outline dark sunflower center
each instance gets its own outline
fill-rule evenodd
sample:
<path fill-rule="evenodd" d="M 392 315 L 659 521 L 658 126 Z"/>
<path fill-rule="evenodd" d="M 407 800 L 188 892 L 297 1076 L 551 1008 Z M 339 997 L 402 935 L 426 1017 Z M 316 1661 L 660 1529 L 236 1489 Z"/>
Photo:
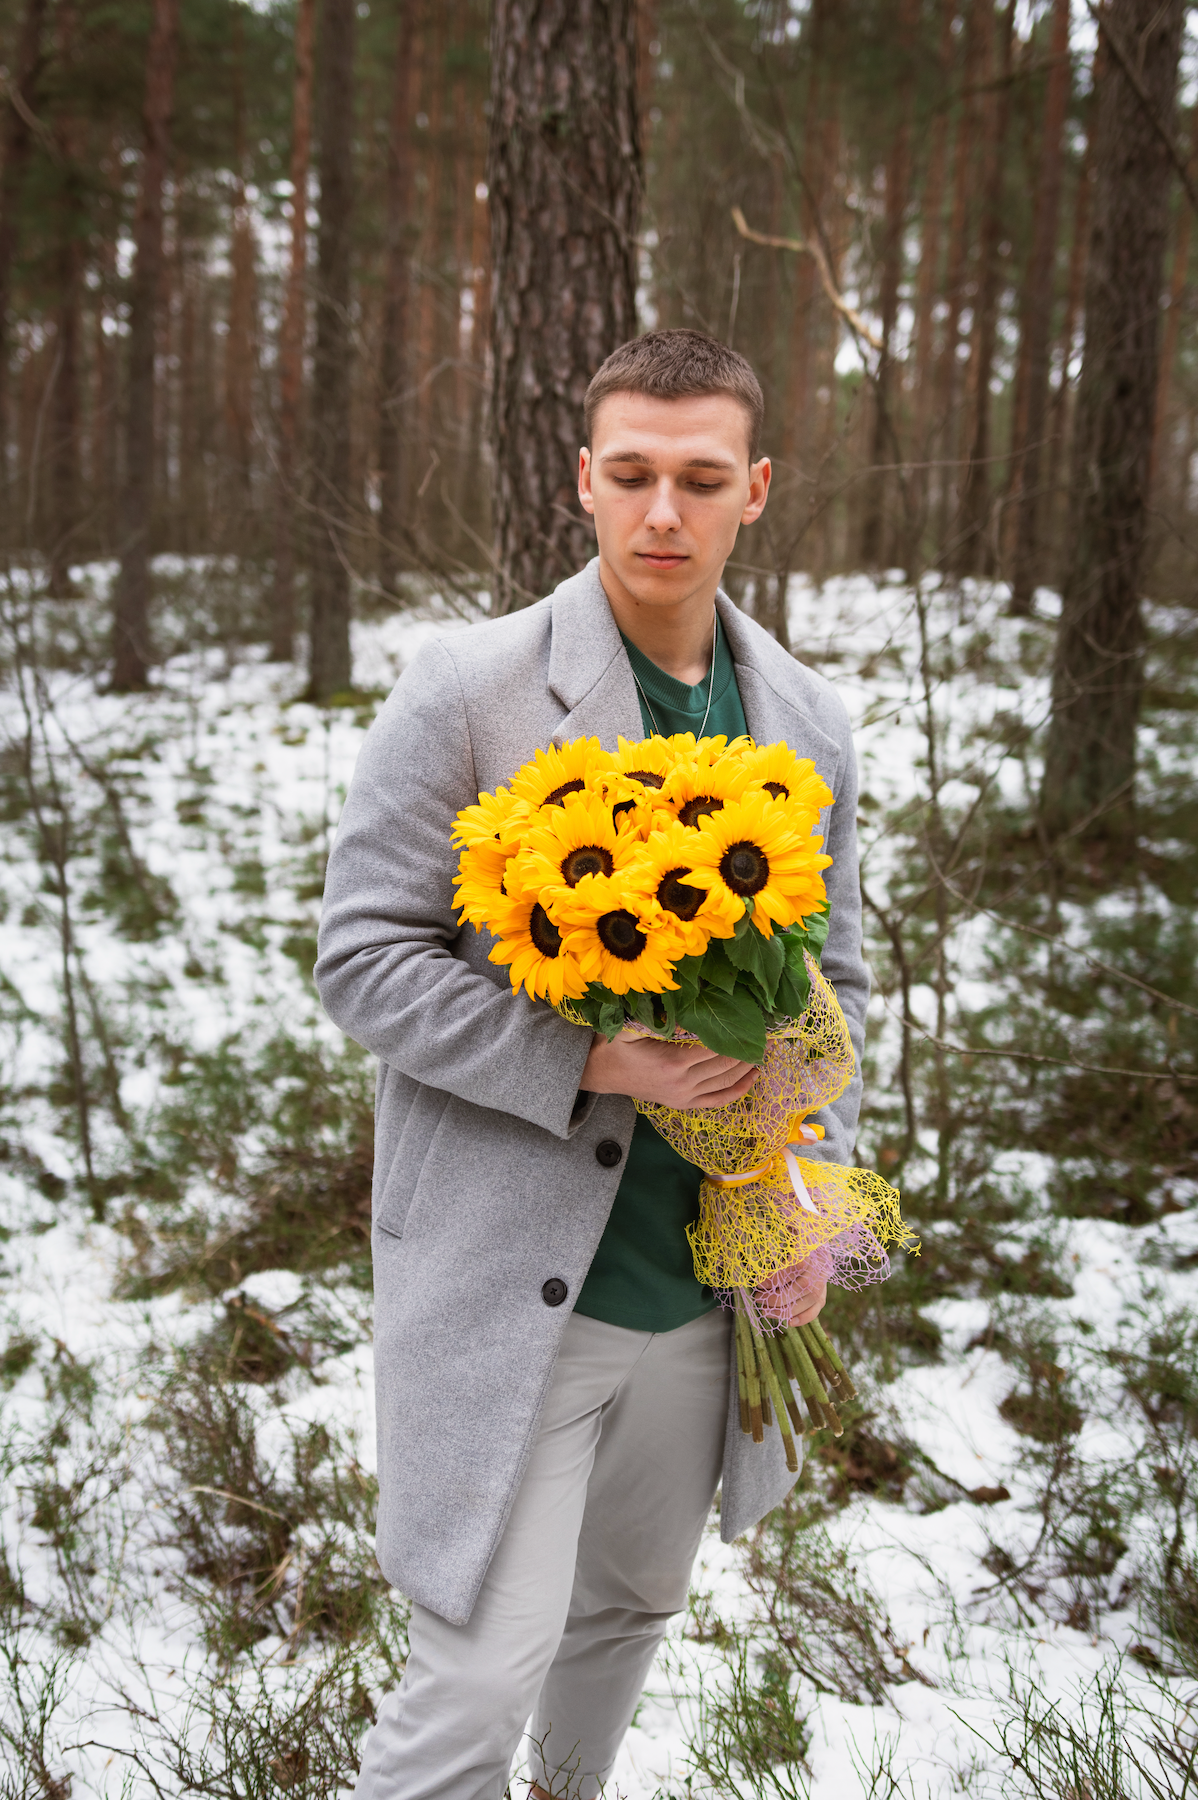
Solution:
<path fill-rule="evenodd" d="M 610 854 L 604 847 L 592 845 L 577 847 L 566 856 L 561 865 L 562 876 L 572 889 L 584 876 L 598 874 L 611 875 L 614 865 Z"/>
<path fill-rule="evenodd" d="M 561 950 L 561 935 L 541 905 L 537 902 L 532 909 L 529 921 L 529 934 L 534 945 L 543 956 L 549 959 L 556 958 Z"/>
<path fill-rule="evenodd" d="M 547 795 L 542 804 L 546 806 L 561 806 L 564 802 L 564 798 L 569 794 L 583 791 L 586 783 L 581 779 L 574 779 L 560 785 Z"/>
<path fill-rule="evenodd" d="M 772 781 L 768 781 L 763 784 L 766 791 L 776 798 L 789 798 L 789 791 L 787 787 L 780 783 Z"/>
<path fill-rule="evenodd" d="M 632 770 L 627 772 L 628 778 L 639 782 L 645 787 L 656 790 L 662 789 L 663 779 L 659 774 L 645 770 Z"/>
<path fill-rule="evenodd" d="M 769 879 L 769 862 L 758 846 L 750 841 L 742 841 L 729 846 L 719 865 L 720 872 L 727 886 L 734 892 L 742 896 L 753 896 L 765 887 Z"/>
<path fill-rule="evenodd" d="M 613 821 L 617 820 L 623 815 L 635 810 L 636 802 L 630 800 L 626 800 L 615 805 L 612 810 Z"/>
<path fill-rule="evenodd" d="M 634 914 L 626 910 L 616 910 L 600 916 L 595 926 L 601 943 L 610 953 L 623 960 L 635 961 L 645 949 L 647 939 Z"/>
<path fill-rule="evenodd" d="M 687 868 L 680 867 L 669 871 L 662 879 L 656 891 L 658 901 L 661 906 L 685 921 L 693 920 L 701 906 L 705 897 L 703 889 L 686 885 L 683 878 L 692 872 Z"/>
<path fill-rule="evenodd" d="M 698 795 L 687 801 L 679 811 L 679 819 L 686 826 L 692 827 L 697 825 L 699 819 L 703 816 L 715 813 L 723 809 L 724 801 L 712 796 Z"/>

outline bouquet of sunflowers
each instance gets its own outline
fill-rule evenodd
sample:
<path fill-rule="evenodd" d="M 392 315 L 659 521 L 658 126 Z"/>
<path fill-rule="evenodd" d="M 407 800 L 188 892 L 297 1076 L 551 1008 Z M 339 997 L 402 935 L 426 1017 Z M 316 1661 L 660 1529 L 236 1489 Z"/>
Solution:
<path fill-rule="evenodd" d="M 610 754 L 593 737 L 535 753 L 510 782 L 459 813 L 453 837 L 460 847 L 457 910 L 496 939 L 490 959 L 509 966 L 512 985 L 611 1039 L 623 1030 L 691 1042 L 760 1066 L 758 1081 L 743 1099 L 721 1108 L 683 1109 L 634 1102 L 676 1150 L 704 1171 L 698 1221 L 689 1233 L 697 1276 L 734 1308 L 742 1428 L 759 1442 L 776 1416 L 791 1469 L 799 1467 L 793 1435 L 804 1430 L 793 1387 L 805 1402 L 814 1428 L 841 1429 L 834 1402 L 855 1392 L 842 1361 L 817 1322 L 793 1328 L 805 1291 L 826 1280 L 851 1288 L 887 1278 L 889 1243 L 914 1247 L 892 1188 L 873 1172 L 815 1161 L 795 1154 L 824 1135 L 807 1117 L 838 1098 L 853 1078 L 855 1062 L 846 1020 L 818 964 L 829 926 L 821 839 L 812 830 L 832 795 L 810 760 L 798 760 L 786 745 L 686 736 L 620 743 Z"/>

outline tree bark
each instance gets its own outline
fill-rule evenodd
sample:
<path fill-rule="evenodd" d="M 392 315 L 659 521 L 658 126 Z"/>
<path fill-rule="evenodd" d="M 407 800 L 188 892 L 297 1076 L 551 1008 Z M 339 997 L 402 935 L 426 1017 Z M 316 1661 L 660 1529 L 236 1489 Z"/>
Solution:
<path fill-rule="evenodd" d="M 49 455 L 49 530 L 47 578 L 51 594 L 64 595 L 71 591 L 70 561 L 79 550 L 80 506 L 80 364 L 79 349 L 84 237 L 79 121 L 68 98 L 54 124 L 55 145 L 60 166 L 57 205 L 58 241 L 55 258 L 58 297 Z M 71 70 L 74 61 L 77 14 L 73 0 L 60 0 L 56 29 L 58 61 L 63 70 Z"/>
<path fill-rule="evenodd" d="M 957 414 L 960 367 L 958 352 L 962 314 L 965 306 L 969 247 L 969 199 L 976 165 L 979 130 L 979 104 L 974 90 L 978 82 L 984 13 L 989 0 L 963 0 L 963 46 L 961 72 L 962 96 L 953 153 L 954 172 L 944 297 L 948 309 L 937 366 L 936 383 L 937 414 L 941 422 L 942 452 L 946 461 L 954 455 L 961 436 Z M 938 513 L 942 551 L 946 534 L 945 529 L 955 484 L 947 467 L 941 475 Z"/>
<path fill-rule="evenodd" d="M 872 474 L 869 479 L 862 533 L 862 561 L 866 567 L 879 567 L 889 550 L 886 513 L 887 497 L 892 485 L 882 465 L 899 461 L 899 441 L 893 414 L 892 340 L 897 318 L 902 267 L 903 227 L 910 181 L 910 134 L 920 0 L 902 0 L 897 11 L 897 46 L 903 62 L 898 79 L 897 120 L 886 168 L 885 218 L 879 303 L 882 346 L 873 384 Z"/>
<path fill-rule="evenodd" d="M 417 0 L 402 0 L 395 54 L 387 169 L 386 226 L 382 340 L 380 363 L 379 465 L 379 584 L 388 594 L 397 594 L 402 560 L 400 550 L 404 486 L 402 409 L 408 374 L 408 344 L 414 156 L 413 152 L 414 48 Z"/>
<path fill-rule="evenodd" d="M 292 132 L 289 174 L 292 193 L 290 249 L 279 349 L 279 410 L 275 502 L 275 562 L 272 586 L 270 660 L 290 661 L 294 655 L 296 544 L 302 514 L 296 502 L 299 485 L 301 406 L 307 313 L 307 208 L 310 159 L 315 18 L 315 0 L 300 0 L 296 18 Z"/>
<path fill-rule="evenodd" d="M 233 9 L 234 152 L 235 179 L 230 250 L 230 286 L 224 364 L 225 510 L 227 547 L 243 556 L 250 550 L 250 530 L 253 508 L 253 392 L 256 361 L 256 242 L 245 186 L 244 38 L 241 9 Z"/>
<path fill-rule="evenodd" d="M 996 58 L 997 91 L 989 97 L 989 126 L 986 147 L 982 225 L 976 286 L 970 384 L 972 435 L 950 562 L 956 575 L 985 571 L 989 562 L 986 539 L 989 508 L 991 424 L 992 409 L 990 387 L 996 345 L 1000 251 L 1003 229 L 1004 150 L 1010 111 L 1012 54 L 1016 0 L 1009 0 L 997 23 L 998 41 Z"/>
<path fill-rule="evenodd" d="M 495 610 L 530 603 L 577 569 L 593 552 L 593 539 L 575 500 L 577 451 L 582 438 L 582 402 L 588 381 L 608 353 L 635 334 L 636 235 L 641 191 L 637 90 L 636 0 L 494 0 L 492 32 L 492 113 L 488 180 L 492 223 L 494 389 L 492 410 L 497 568 Z"/>
<path fill-rule="evenodd" d="M 1172 164 L 1157 125 L 1172 126 L 1184 0 L 1111 0 L 1103 20 L 1133 60 L 1157 124 L 1113 55 L 1095 99 L 1095 183 L 1085 310 L 1086 331 L 1074 429 L 1068 563 L 1055 657 L 1042 803 L 1045 825 L 1054 836 L 1070 832 L 1127 846 L 1132 837 L 1136 734 L 1141 695 L 1143 631 L 1139 587 L 1147 524 L 1148 478 L 1158 366 L 1160 300 Z"/>
<path fill-rule="evenodd" d="M 1070 0 L 1054 0 L 1050 53 L 1031 251 L 1025 280 L 1020 359 L 1025 369 L 1023 414 L 1019 439 L 1013 446 L 1013 490 L 1016 508 L 1016 526 L 1011 578 L 1011 612 L 1018 616 L 1030 615 L 1034 587 L 1043 574 L 1039 532 L 1044 439 L 1048 419 L 1052 309 L 1062 177 L 1063 130 L 1070 85 L 1069 44 Z"/>
<path fill-rule="evenodd" d="M 43 60 L 42 39 L 47 0 L 26 0 L 12 78 L 17 104 L 11 96 L 3 108 L 3 162 L 0 171 L 0 469 L 8 486 L 8 412 L 7 403 L 9 350 L 7 320 L 12 268 L 18 237 L 18 211 L 32 139 L 29 119 L 37 107 L 37 88 Z"/>
<path fill-rule="evenodd" d="M 1150 495 L 1156 486 L 1167 422 L 1188 271 L 1193 220 L 1193 210 L 1184 194 L 1179 208 L 1169 290 L 1169 303 L 1165 318 L 1154 414 L 1154 431 L 1149 473 L 1149 489 Z M 1191 109 L 1189 168 L 1192 176 L 1198 173 L 1198 106 Z"/>
<path fill-rule="evenodd" d="M 933 346 L 934 338 L 934 308 L 939 291 L 943 213 L 947 169 L 948 113 L 944 105 L 938 105 L 932 123 L 922 204 L 922 223 L 916 309 L 916 330 L 913 360 L 913 439 L 916 456 L 922 464 L 929 461 L 934 428 Z M 951 87 L 954 56 L 954 26 L 957 15 L 957 0 L 940 0 L 940 31 L 937 62 L 942 94 Z M 905 554 L 909 568 L 918 556 L 918 542 L 925 520 L 929 482 L 927 469 L 921 469 L 912 481 L 915 519 L 912 541 Z"/>
<path fill-rule="evenodd" d="M 1089 229 L 1093 181 L 1094 103 L 1091 97 L 1090 120 L 1076 186 L 1065 310 L 1060 336 L 1060 380 L 1052 395 L 1049 434 L 1049 458 L 1045 492 L 1050 519 L 1047 541 L 1054 542 L 1059 534 L 1054 529 L 1055 514 L 1059 511 L 1059 474 L 1065 455 L 1071 381 L 1069 376 L 1085 280 L 1090 238 Z M 1092 96 L 1100 84 L 1103 41 L 1100 37 L 1092 68 Z"/>
<path fill-rule="evenodd" d="M 145 687 L 151 652 L 149 627 L 150 539 L 153 498 L 156 336 L 163 255 L 163 190 L 167 165 L 179 23 L 179 0 L 154 0 L 147 57 L 142 168 L 134 236 L 134 255 L 130 294 L 124 479 L 121 509 L 120 567 L 114 594 L 112 687 L 119 693 Z"/>
<path fill-rule="evenodd" d="M 312 420 L 311 641 L 308 695 L 325 702 L 351 687 L 349 537 L 351 497 L 351 393 L 350 266 L 353 189 L 353 75 L 355 0 L 323 0 L 317 78 L 320 202 Z"/>

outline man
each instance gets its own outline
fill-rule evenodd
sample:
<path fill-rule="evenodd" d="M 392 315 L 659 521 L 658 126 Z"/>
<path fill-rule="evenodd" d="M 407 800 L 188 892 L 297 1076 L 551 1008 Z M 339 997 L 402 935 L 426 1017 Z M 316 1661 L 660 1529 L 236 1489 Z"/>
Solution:
<path fill-rule="evenodd" d="M 703 1049 L 621 1038 L 610 1044 L 511 990 L 507 972 L 488 961 L 490 939 L 456 923 L 453 818 L 551 742 L 689 730 L 785 741 L 813 761 L 836 797 L 822 819 L 833 921 L 824 959 L 860 1051 L 868 986 L 861 955 L 855 835 L 856 775 L 846 711 L 827 683 L 793 659 L 717 590 L 739 528 L 763 512 L 771 464 L 758 454 L 762 392 L 746 360 L 695 331 L 660 331 L 626 344 L 601 367 L 586 395 L 587 446 L 579 455 L 579 501 L 595 520 L 599 557 L 533 608 L 430 643 L 405 671 L 364 743 L 330 860 L 316 980 L 329 1015 L 379 1058 L 373 1234 L 380 1502 L 377 1554 L 386 1576 L 413 1601 L 409 1664 L 365 1743 L 357 1800 L 499 1800 L 529 1714 L 534 1795 L 592 1799 L 608 1775 L 670 1615 L 684 1606 L 692 1563 L 718 1482 L 725 1541 L 750 1527 L 789 1491 L 779 1434 L 756 1446 L 740 1432 L 729 1318 L 694 1278 L 684 1226 L 697 1215 L 698 1176 L 635 1113 L 633 1097 L 680 1106 L 721 1106 L 747 1092 L 756 1071 Z M 822 1116 L 824 1157 L 850 1161 L 860 1082 Z"/>

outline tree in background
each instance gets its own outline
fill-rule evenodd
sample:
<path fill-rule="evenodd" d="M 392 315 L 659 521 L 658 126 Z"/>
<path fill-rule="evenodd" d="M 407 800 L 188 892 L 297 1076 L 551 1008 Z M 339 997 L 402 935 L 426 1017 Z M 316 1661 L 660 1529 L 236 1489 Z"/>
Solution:
<path fill-rule="evenodd" d="M 488 180 L 492 227 L 492 438 L 497 611 L 532 602 L 575 571 L 593 554 L 593 540 L 575 498 L 583 394 L 593 373 L 612 350 L 635 334 L 636 238 L 641 194 L 636 0 L 494 0 L 491 47 L 491 126 Z"/>
<path fill-rule="evenodd" d="M 179 0 L 153 0 L 146 66 L 143 149 L 129 310 L 129 342 L 125 428 L 125 460 L 121 515 L 120 567 L 114 595 L 112 687 L 122 693 L 146 686 L 150 658 L 149 606 L 150 596 L 149 559 L 155 459 L 155 358 L 159 292 L 163 262 L 163 188 L 166 177 L 179 22 Z"/>
<path fill-rule="evenodd" d="M 352 504 L 351 425 L 352 330 L 351 323 L 351 225 L 354 190 L 353 149 L 354 111 L 354 0 L 323 0 L 317 73 L 320 202 L 316 299 L 316 336 L 311 408 L 311 525 L 307 534 L 310 590 L 310 632 L 309 697 L 323 701 L 351 688 L 352 674 L 349 632 Z"/>
<path fill-rule="evenodd" d="M 295 34 L 295 63 L 290 164 L 291 224 L 283 316 L 280 330 L 278 424 L 275 482 L 275 551 L 270 618 L 270 653 L 272 660 L 289 661 L 293 655 L 296 614 L 296 543 L 300 519 L 297 496 L 304 347 L 307 317 L 307 216 L 315 26 L 315 0 L 299 0 Z"/>
<path fill-rule="evenodd" d="M 1143 628 L 1140 594 L 1157 383 L 1160 306 L 1172 161 L 1167 140 L 1171 135 L 1185 0 L 1111 0 L 1099 16 L 1109 52 L 1097 98 L 1094 152 L 1095 182 L 1085 301 L 1085 344 L 1078 393 L 1071 481 L 1069 554 L 1053 673 L 1052 706 L 1042 797 L 1045 824 L 1057 836 L 1070 831 L 1118 842 L 1130 836 L 1142 670 Z"/>
<path fill-rule="evenodd" d="M 1053 279 L 1057 260 L 1060 201 L 1063 171 L 1062 142 L 1070 84 L 1069 48 L 1070 0 L 1053 0 L 1052 25 L 1031 249 L 1024 278 L 1012 441 L 1011 493 L 1015 515 L 1014 544 L 1011 562 L 1011 611 L 1018 616 L 1030 615 L 1034 587 L 1040 573 L 1041 481 L 1048 416 L 1053 309 Z"/>
<path fill-rule="evenodd" d="M 412 211 L 414 160 L 411 142 L 416 32 L 416 0 L 402 0 L 396 40 L 386 186 L 386 241 L 380 358 L 379 469 L 379 584 L 386 593 L 395 594 L 399 586 L 403 501 L 403 440 L 402 397 L 409 375 L 408 348 Z"/>
<path fill-rule="evenodd" d="M 19 204 L 32 144 L 38 80 L 42 65 L 42 39 L 47 0 L 27 0 L 21 20 L 10 90 L 0 115 L 3 126 L 3 161 L 0 167 L 0 453 L 7 450 L 7 416 L 9 341 L 7 324 L 12 268 L 19 228 Z M 7 477 L 6 459 L 2 467 Z"/>

